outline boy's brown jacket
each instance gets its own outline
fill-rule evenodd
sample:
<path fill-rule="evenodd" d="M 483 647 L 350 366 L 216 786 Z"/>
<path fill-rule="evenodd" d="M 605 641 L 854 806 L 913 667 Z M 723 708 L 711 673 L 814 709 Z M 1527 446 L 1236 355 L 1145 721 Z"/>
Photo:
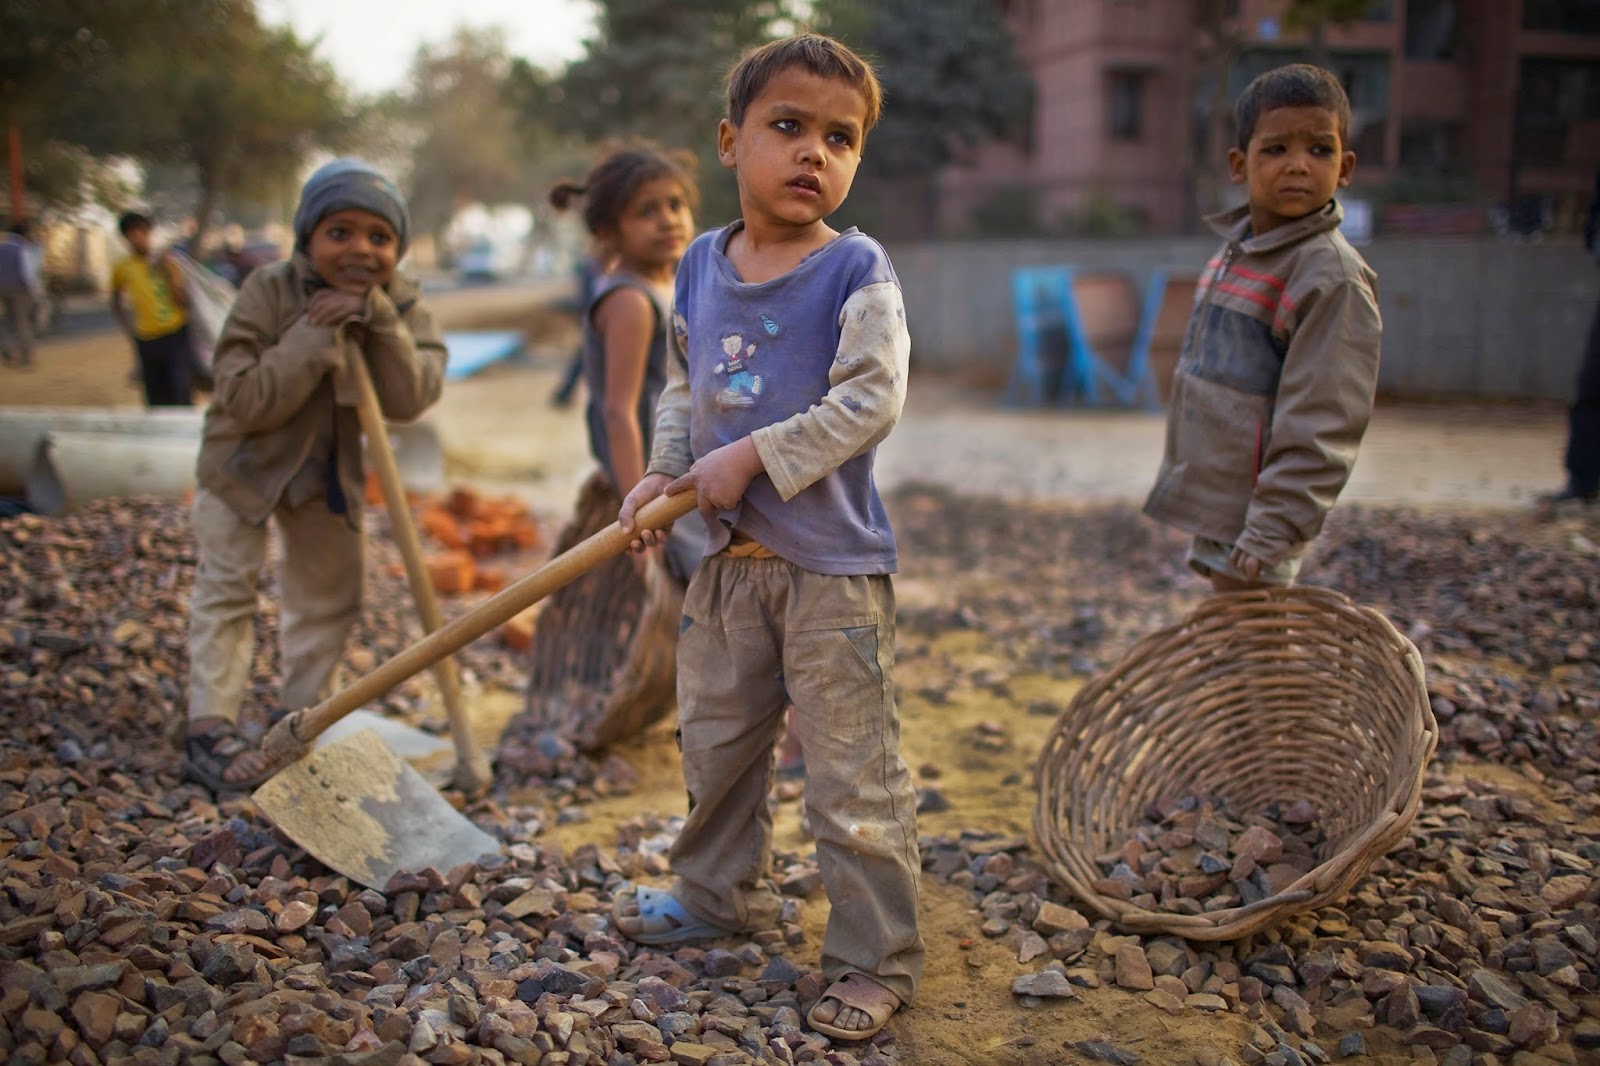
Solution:
<path fill-rule="evenodd" d="M 414 282 L 397 273 L 387 287 L 372 289 L 365 312 L 335 328 L 312 326 L 304 320 L 309 294 L 318 283 L 307 259 L 298 253 L 290 260 L 257 269 L 247 278 L 232 307 L 215 350 L 213 398 L 206 413 L 197 471 L 198 481 L 249 522 L 264 523 L 315 450 L 335 454 L 339 481 L 351 521 L 355 523 L 365 487 L 356 397 L 341 371 L 347 359 L 365 357 L 384 416 L 394 421 L 412 420 L 439 398 L 447 355 L 443 342 Z"/>
<path fill-rule="evenodd" d="M 1207 219 L 1227 241 L 1201 280 L 1171 389 L 1164 460 L 1144 511 L 1153 518 L 1199 536 L 1233 545 L 1270 565 L 1302 550 L 1319 533 L 1326 515 L 1348 479 L 1374 403 L 1382 332 L 1374 273 L 1337 230 L 1343 214 L 1335 201 L 1320 211 L 1250 238 L 1248 206 Z"/>

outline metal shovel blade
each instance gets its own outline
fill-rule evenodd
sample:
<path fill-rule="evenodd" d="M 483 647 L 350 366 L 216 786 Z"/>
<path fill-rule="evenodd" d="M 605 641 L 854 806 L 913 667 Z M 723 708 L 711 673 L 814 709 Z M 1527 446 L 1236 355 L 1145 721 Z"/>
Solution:
<path fill-rule="evenodd" d="M 415 769 L 435 788 L 449 787 L 452 779 L 456 761 L 455 750 L 450 741 L 411 726 L 395 718 L 359 708 L 324 731 L 314 742 L 319 747 L 337 742 L 364 730 L 374 730 L 389 749 Z"/>
<path fill-rule="evenodd" d="M 499 842 L 456 811 L 418 772 L 391 751 L 376 732 L 367 730 L 318 748 L 273 776 L 252 794 L 262 812 L 287 835 L 330 868 L 366 886 L 382 891 L 396 872 L 414 873 L 431 867 L 442 872 L 499 850 Z"/>

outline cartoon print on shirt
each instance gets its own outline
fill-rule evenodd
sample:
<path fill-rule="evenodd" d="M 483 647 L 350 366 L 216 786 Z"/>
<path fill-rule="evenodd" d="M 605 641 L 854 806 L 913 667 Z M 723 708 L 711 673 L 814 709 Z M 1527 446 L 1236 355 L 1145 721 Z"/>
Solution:
<path fill-rule="evenodd" d="M 747 366 L 753 360 L 757 345 L 754 341 L 745 346 L 742 334 L 734 333 L 723 338 L 721 345 L 726 359 L 713 367 L 714 373 L 727 375 L 727 383 L 716 395 L 716 401 L 721 408 L 736 408 L 751 407 L 763 390 L 764 381 L 762 376 L 754 373 Z"/>

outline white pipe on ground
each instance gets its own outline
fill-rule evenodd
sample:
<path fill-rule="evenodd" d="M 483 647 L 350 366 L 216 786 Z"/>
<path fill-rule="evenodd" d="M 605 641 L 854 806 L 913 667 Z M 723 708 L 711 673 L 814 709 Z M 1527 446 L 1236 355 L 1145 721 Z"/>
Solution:
<path fill-rule="evenodd" d="M 30 439 L 33 447 L 21 472 L 13 476 L 1 466 L 0 494 L 23 493 L 34 510 L 47 515 L 64 514 L 96 499 L 145 495 L 182 496 L 193 490 L 200 439 L 200 411 L 190 411 L 130 412 L 35 408 L 64 415 L 65 426 L 52 427 L 43 416 L 11 421 L 0 411 L 0 464 L 17 462 L 9 455 Z M 443 450 L 435 427 L 429 421 L 390 426 L 391 438 L 406 489 L 432 494 L 444 489 Z M 15 488 L 6 488 L 4 482 L 14 476 Z"/>
<path fill-rule="evenodd" d="M 202 409 L 177 407 L 152 409 L 130 408 L 14 407 L 0 407 L 0 495 L 16 495 L 25 491 L 28 476 L 41 440 L 49 431 L 108 433 L 135 436 L 188 437 L 198 442 L 203 414 Z"/>
<path fill-rule="evenodd" d="M 147 495 L 182 496 L 194 488 L 199 436 L 142 436 L 119 432 L 77 432 L 52 430 L 40 440 L 26 479 L 25 492 L 30 507 L 45 515 L 60 515 L 98 499 Z"/>
<path fill-rule="evenodd" d="M 436 425 L 430 420 L 425 419 L 406 423 L 384 422 L 404 487 L 410 492 L 423 493 L 437 493 L 445 490 L 444 450 Z"/>

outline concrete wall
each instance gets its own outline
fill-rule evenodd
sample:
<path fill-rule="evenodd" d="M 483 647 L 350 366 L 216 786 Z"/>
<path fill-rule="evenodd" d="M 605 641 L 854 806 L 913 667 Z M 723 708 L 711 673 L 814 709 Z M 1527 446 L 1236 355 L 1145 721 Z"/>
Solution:
<path fill-rule="evenodd" d="M 1600 271 L 1582 247 L 1570 242 L 1521 245 L 1492 238 L 1377 240 L 1361 250 L 1379 276 L 1380 303 L 1385 325 L 1381 388 L 1398 395 L 1447 393 L 1489 398 L 1570 399 L 1588 325 L 1600 294 Z M 1017 347 L 1010 284 L 1012 269 L 1021 266 L 1071 264 L 1084 268 L 1130 270 L 1140 282 L 1152 267 L 1165 265 L 1197 271 L 1216 248 L 1216 241 L 1195 239 L 1152 239 L 1135 241 L 988 241 L 891 244 L 889 250 L 906 294 L 915 366 L 964 371 L 1003 380 L 1010 370 Z"/>

